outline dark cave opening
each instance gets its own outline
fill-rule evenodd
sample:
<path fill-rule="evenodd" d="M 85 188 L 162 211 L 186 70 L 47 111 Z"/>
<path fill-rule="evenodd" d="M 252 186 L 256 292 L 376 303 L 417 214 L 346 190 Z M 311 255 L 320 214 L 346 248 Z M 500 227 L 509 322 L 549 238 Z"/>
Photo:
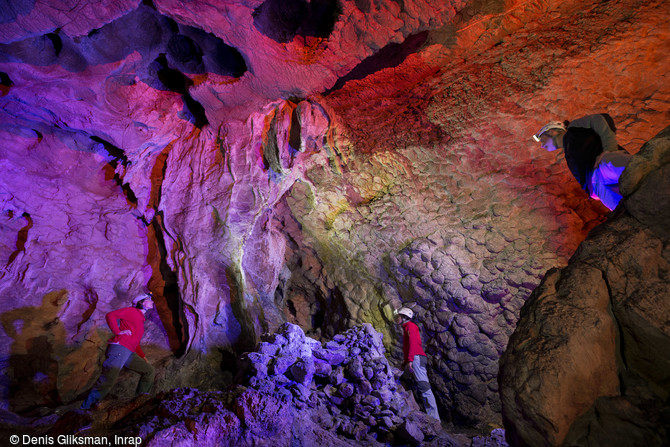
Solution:
<path fill-rule="evenodd" d="M 0 85 L 8 87 L 12 85 L 13 85 L 13 83 L 10 78 L 8 74 L 4 72 L 0 72 Z"/>
<path fill-rule="evenodd" d="M 153 1 L 151 0 L 142 0 L 141 3 L 141 4 L 150 8 L 157 11 L 157 9 Z"/>
<path fill-rule="evenodd" d="M 295 318 L 297 315 L 297 313 L 294 302 L 290 299 L 286 301 L 286 305 L 291 315 Z"/>
<path fill-rule="evenodd" d="M 9 91 L 14 84 L 11 80 L 8 74 L 4 72 L 0 72 L 0 96 L 5 96 Z"/>
<path fill-rule="evenodd" d="M 156 69 L 156 75 L 161 84 L 165 89 L 173 92 L 180 93 L 183 97 L 184 103 L 187 110 L 194 119 L 191 120 L 196 127 L 201 128 L 208 124 L 208 120 L 203 106 L 189 95 L 188 91 L 189 87 L 193 85 L 193 81 L 178 70 L 169 67 L 165 54 L 161 54 L 153 63 Z"/>
<path fill-rule="evenodd" d="M 182 34 L 175 34 L 170 39 L 167 45 L 167 54 L 171 60 L 179 64 L 179 68 L 189 73 L 200 73 L 204 71 L 204 64 L 202 59 L 203 53 L 199 46 L 190 38 Z"/>
<path fill-rule="evenodd" d="M 185 94 L 183 100 L 184 98 L 184 103 L 194 120 L 190 120 L 196 127 L 200 129 L 209 123 L 206 114 L 204 107 L 197 101 L 190 96 L 191 95 Z"/>
<path fill-rule="evenodd" d="M 302 132 L 298 110 L 297 107 L 293 109 L 291 117 L 291 123 L 289 131 L 289 137 L 288 141 L 291 148 L 295 150 L 300 150 L 301 146 L 302 138 Z"/>
<path fill-rule="evenodd" d="M 323 308 L 319 308 L 317 312 L 312 315 L 311 319 L 311 323 L 313 328 L 322 328 L 324 324 L 326 318 L 325 317 L 325 311 Z"/>
<path fill-rule="evenodd" d="M 166 90 L 178 93 L 184 95 L 188 94 L 188 88 L 193 85 L 193 81 L 178 70 L 169 67 L 165 52 L 163 53 L 156 58 L 152 64 L 156 69 L 156 75 L 161 84 Z"/>
<path fill-rule="evenodd" d="M 225 76 L 230 76 L 236 78 L 243 76 L 248 70 L 246 63 L 241 53 L 233 47 L 228 45 L 220 38 L 199 28 L 181 25 L 173 22 L 175 35 L 171 37 L 167 47 L 167 54 L 168 60 L 172 66 L 186 73 L 204 73 L 209 72 Z"/>
<path fill-rule="evenodd" d="M 237 373 L 238 369 L 237 364 L 237 359 L 238 355 L 230 350 L 224 350 L 220 349 L 219 351 L 221 355 L 221 361 L 220 363 L 221 371 L 230 373 L 231 377 L 235 377 Z"/>
<path fill-rule="evenodd" d="M 331 34 L 340 13 L 340 8 L 337 1 L 331 0 L 267 0 L 256 9 L 253 14 L 255 27 L 263 34 L 280 43 L 290 42 L 296 36 L 326 38 Z"/>
<path fill-rule="evenodd" d="M 207 67 L 215 73 L 231 76 L 235 78 L 241 78 L 248 70 L 246 63 L 240 52 L 234 48 L 218 40 L 215 44 L 213 50 L 208 52 L 205 57 L 207 59 L 212 61 L 212 65 Z"/>
<path fill-rule="evenodd" d="M 63 47 L 63 43 L 61 37 L 56 33 L 49 33 L 45 35 L 47 36 L 46 37 L 51 40 L 53 46 L 57 57 L 58 56 L 59 56 L 61 52 Z"/>

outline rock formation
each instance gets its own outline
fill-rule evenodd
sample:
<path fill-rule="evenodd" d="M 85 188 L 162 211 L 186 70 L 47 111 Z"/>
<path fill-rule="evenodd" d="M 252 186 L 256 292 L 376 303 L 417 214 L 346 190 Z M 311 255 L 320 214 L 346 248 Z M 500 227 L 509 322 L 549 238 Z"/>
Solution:
<path fill-rule="evenodd" d="M 239 371 L 240 375 L 249 376 L 244 382 L 267 394 L 294 401 L 300 407 L 320 408 L 328 412 L 320 414 L 320 426 L 361 440 L 370 432 L 389 440 L 405 426 L 405 418 L 410 412 L 419 410 L 413 398 L 397 384 L 398 370 L 391 367 L 386 358 L 381 335 L 368 324 L 337 335 L 323 346 L 320 342 L 305 336 L 299 326 L 287 323 L 276 333 L 261 342 L 258 352 L 247 354 Z M 409 441 L 418 442 L 423 441 L 423 433 L 418 440 L 412 437 Z"/>
<path fill-rule="evenodd" d="M 75 433 L 79 436 L 112 436 L 140 440 L 146 447 L 160 447 L 168 445 L 205 446 L 237 445 L 242 446 L 382 446 L 387 445 L 464 446 L 506 446 L 497 433 L 488 438 L 478 438 L 472 443 L 465 437 L 446 433 L 438 422 L 419 410 L 410 392 L 406 391 L 399 382 L 399 371 L 390 366 L 386 358 L 381 334 L 368 325 L 352 328 L 324 343 L 308 338 L 298 326 L 286 323 L 275 334 L 265 334 L 257 350 L 241 356 L 240 383 L 225 391 L 205 392 L 190 388 L 181 388 L 162 393 L 153 399 L 141 397 L 120 406 L 105 404 L 93 414 L 83 413 L 78 410 L 63 415 L 44 436 L 54 438 L 63 433 Z"/>
<path fill-rule="evenodd" d="M 670 126 L 643 147 L 630 163 L 620 181 L 624 201 L 607 222 L 594 229 L 564 269 L 550 271 L 523 307 L 518 325 L 500 362 L 500 383 L 505 425 L 509 444 L 523 446 L 585 446 L 589 445 L 662 446 L 670 442 L 670 287 Z"/>
<path fill-rule="evenodd" d="M 127 304 L 142 289 L 154 291 L 157 307 L 146 323 L 145 350 L 157 370 L 157 391 L 186 387 L 212 392 L 230 384 L 237 372 L 232 359 L 255 348 L 261 336 L 291 321 L 317 341 L 327 340 L 349 328 L 369 322 L 382 334 L 391 362 L 400 360 L 399 338 L 390 313 L 402 304 L 414 308 L 431 361 L 428 372 L 445 420 L 468 426 L 501 426 L 497 363 L 516 324 L 522 305 L 551 268 L 563 267 L 590 230 L 605 220 L 608 210 L 588 198 L 572 179 L 560 155 L 541 153 L 530 137 L 545 121 L 607 111 L 616 119 L 619 143 L 634 153 L 670 121 L 667 47 L 670 40 L 670 4 L 663 0 L 614 0 L 592 4 L 570 0 L 562 2 L 431 0 L 177 0 L 32 1 L 6 1 L 0 9 L 0 365 L 0 408 L 22 416 L 39 416 L 78 401 L 98 375 L 108 336 L 104 313 Z M 125 380 L 114 391 L 120 399 L 133 392 Z"/>

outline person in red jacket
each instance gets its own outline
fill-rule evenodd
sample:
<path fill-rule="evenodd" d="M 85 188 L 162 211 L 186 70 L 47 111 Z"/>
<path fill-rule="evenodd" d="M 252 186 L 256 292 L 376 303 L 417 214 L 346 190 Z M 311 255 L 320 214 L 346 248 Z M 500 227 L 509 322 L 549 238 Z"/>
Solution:
<path fill-rule="evenodd" d="M 141 377 L 136 390 L 136 395 L 149 392 L 153 385 L 155 370 L 148 362 L 140 346 L 140 342 L 144 332 L 145 313 L 154 307 L 151 294 L 142 294 L 133 299 L 133 307 L 127 307 L 106 313 L 106 321 L 114 336 L 108 341 L 107 356 L 103 366 L 102 372 L 96 383 L 86 399 L 81 406 L 81 409 L 87 410 L 105 397 L 114 385 L 122 368 L 126 368 L 139 373 Z"/>
<path fill-rule="evenodd" d="M 435 398 L 431 389 L 426 370 L 427 364 L 427 358 L 423 349 L 419 329 L 416 324 L 411 321 L 415 313 L 410 309 L 404 307 L 396 311 L 397 323 L 401 325 L 403 330 L 403 348 L 404 356 L 403 371 L 409 364 L 409 369 L 416 381 L 418 390 L 421 395 L 424 405 L 426 413 L 430 416 L 440 421 L 440 417 L 438 411 Z"/>

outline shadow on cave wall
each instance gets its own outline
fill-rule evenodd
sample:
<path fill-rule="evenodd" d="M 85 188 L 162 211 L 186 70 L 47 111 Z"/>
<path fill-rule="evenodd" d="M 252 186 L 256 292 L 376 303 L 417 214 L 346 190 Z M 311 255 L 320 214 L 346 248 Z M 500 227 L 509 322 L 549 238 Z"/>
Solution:
<path fill-rule="evenodd" d="M 71 38 L 59 30 L 40 36 L 32 37 L 19 41 L 0 45 L 0 61 L 5 62 L 17 61 L 36 66 L 58 65 L 71 72 L 81 72 L 90 66 L 101 65 L 122 61 L 134 52 L 139 52 L 144 61 L 144 67 L 160 53 L 166 54 L 170 64 L 176 69 L 191 74 L 202 74 L 208 72 L 225 76 L 240 77 L 248 70 L 241 54 L 234 48 L 226 44 L 219 38 L 198 28 L 179 24 L 146 5 L 140 5 L 137 9 L 97 29 L 91 30 L 87 36 Z"/>
<path fill-rule="evenodd" d="M 27 306 L 15 308 L 0 315 L 0 323 L 5 333 L 12 340 L 8 355 L 4 354 L 0 364 L 2 371 L 0 387 L 0 400 L 9 402 L 9 408 L 18 413 L 29 411 L 41 406 L 55 407 L 63 404 L 58 390 L 59 360 L 68 349 L 66 331 L 63 323 L 59 318 L 59 314 L 67 299 L 67 291 L 60 290 L 46 294 L 40 306 Z"/>
<path fill-rule="evenodd" d="M 0 24 L 9 23 L 13 22 L 21 15 L 28 15 L 33 9 L 35 4 L 35 0 L 0 0 Z"/>
<path fill-rule="evenodd" d="M 337 80 L 334 86 L 325 92 L 326 95 L 343 87 L 349 81 L 356 80 L 360 80 L 371 74 L 384 69 L 399 66 L 409 55 L 418 51 L 426 41 L 429 35 L 428 31 L 418 33 L 409 36 L 401 43 L 390 43 L 373 55 L 366 58 L 357 65 L 347 74 Z"/>

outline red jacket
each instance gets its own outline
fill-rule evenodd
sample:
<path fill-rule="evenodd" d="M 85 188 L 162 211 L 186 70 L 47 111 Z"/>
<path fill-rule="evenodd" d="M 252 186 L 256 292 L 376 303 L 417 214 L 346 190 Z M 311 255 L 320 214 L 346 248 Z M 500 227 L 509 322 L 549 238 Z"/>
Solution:
<path fill-rule="evenodd" d="M 111 330 L 116 335 L 107 342 L 122 345 L 131 351 L 136 352 L 140 357 L 145 358 L 145 355 L 140 347 L 140 341 L 144 332 L 144 325 L 145 317 L 143 312 L 136 308 L 132 307 L 128 307 L 112 311 L 106 314 L 106 321 Z M 124 334 L 122 335 L 118 334 L 124 330 L 131 330 L 131 335 Z"/>
<path fill-rule="evenodd" d="M 403 347 L 405 364 L 414 360 L 415 355 L 421 355 L 426 356 L 425 352 L 423 351 L 420 333 L 417 325 L 410 321 L 408 321 L 402 325 L 403 331 Z"/>

